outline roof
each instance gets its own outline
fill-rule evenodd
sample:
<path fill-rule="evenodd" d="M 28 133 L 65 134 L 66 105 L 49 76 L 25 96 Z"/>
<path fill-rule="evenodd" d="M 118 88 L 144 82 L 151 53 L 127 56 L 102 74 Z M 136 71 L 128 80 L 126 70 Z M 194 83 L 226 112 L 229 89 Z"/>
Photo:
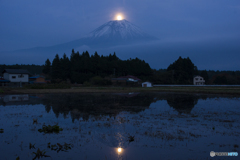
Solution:
<path fill-rule="evenodd" d="M 16 74 L 30 74 L 27 70 L 23 69 L 6 69 L 1 73 L 5 73 Z"/>
<path fill-rule="evenodd" d="M 199 77 L 204 78 L 201 76 L 197 75 L 195 76 L 194 75 L 194 79 L 196 77 Z"/>
<path fill-rule="evenodd" d="M 112 80 L 127 80 L 127 78 L 112 78 Z"/>
<path fill-rule="evenodd" d="M 143 84 L 148 83 L 153 84 L 151 82 L 146 81 L 146 82 L 141 83 Z"/>
<path fill-rule="evenodd" d="M 141 81 L 142 80 L 136 77 L 131 75 L 126 75 L 128 76 L 117 77 L 120 78 L 131 78 L 135 80 Z"/>
<path fill-rule="evenodd" d="M 32 76 L 34 77 L 29 77 L 29 79 L 33 79 L 42 78 L 46 78 L 43 76 Z"/>
<path fill-rule="evenodd" d="M 8 80 L 3 79 L 5 78 L 0 77 L 0 82 L 11 82 Z"/>

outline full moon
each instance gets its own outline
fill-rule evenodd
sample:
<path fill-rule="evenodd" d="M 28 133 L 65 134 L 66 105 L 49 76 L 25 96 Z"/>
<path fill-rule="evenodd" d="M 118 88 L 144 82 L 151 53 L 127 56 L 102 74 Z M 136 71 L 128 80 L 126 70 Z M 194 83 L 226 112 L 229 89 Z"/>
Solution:
<path fill-rule="evenodd" d="M 120 15 L 118 15 L 117 18 L 117 20 L 122 20 L 122 16 Z"/>

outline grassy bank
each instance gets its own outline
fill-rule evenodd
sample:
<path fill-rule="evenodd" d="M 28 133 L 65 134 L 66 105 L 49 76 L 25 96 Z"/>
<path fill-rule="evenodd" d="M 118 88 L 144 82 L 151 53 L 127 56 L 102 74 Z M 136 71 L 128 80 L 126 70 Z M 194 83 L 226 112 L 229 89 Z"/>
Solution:
<path fill-rule="evenodd" d="M 15 88 L 1 89 L 2 91 L 0 94 L 14 94 L 19 93 L 17 94 L 36 93 L 85 93 L 83 92 L 90 93 L 102 92 L 113 93 L 120 92 L 124 93 L 133 92 L 176 92 L 191 93 L 195 93 L 216 94 L 223 94 L 240 95 L 240 87 L 222 86 L 214 86 L 216 87 L 208 86 L 200 86 L 202 87 L 194 86 L 180 86 L 182 87 L 176 86 L 162 86 L 160 87 L 145 88 L 139 87 L 82 87 L 62 88 L 55 89 L 50 88 L 34 89 L 30 87 L 28 88 Z"/>

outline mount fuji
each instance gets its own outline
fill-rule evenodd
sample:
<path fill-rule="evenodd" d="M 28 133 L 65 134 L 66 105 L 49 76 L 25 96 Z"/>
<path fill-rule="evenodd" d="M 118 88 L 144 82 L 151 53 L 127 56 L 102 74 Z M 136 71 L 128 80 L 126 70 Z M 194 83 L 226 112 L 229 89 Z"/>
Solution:
<path fill-rule="evenodd" d="M 158 40 L 156 37 L 149 35 L 143 31 L 138 27 L 128 21 L 124 19 L 125 20 L 116 20 L 110 21 L 102 25 L 91 32 L 87 35 L 77 40 L 72 41 L 56 45 L 44 47 L 38 47 L 26 49 L 17 50 L 13 51 L 1 52 L 0 58 L 5 61 L 4 63 L 10 62 L 13 63 L 32 63 L 39 64 L 39 60 L 42 60 L 41 64 L 48 58 L 52 59 L 57 53 L 61 55 L 64 53 L 70 53 L 73 48 L 76 51 L 83 51 L 87 50 L 89 51 L 93 50 L 98 51 L 101 49 L 107 49 L 112 47 L 121 46 L 129 46 L 137 44 L 140 44 L 148 42 L 152 42 Z M 15 61 L 10 57 L 19 57 Z M 2 57 L 1 55 L 6 55 Z"/>
<path fill-rule="evenodd" d="M 117 45 L 122 44 L 126 44 L 140 42 L 144 42 L 158 40 L 156 37 L 151 36 L 144 32 L 139 28 L 131 23 L 124 19 L 125 20 L 120 20 L 110 21 L 104 24 L 89 34 L 87 38 L 89 38 L 92 44 L 113 44 Z"/>
<path fill-rule="evenodd" d="M 126 45 L 135 44 L 143 42 L 148 42 L 158 40 L 156 37 L 149 35 L 143 31 L 138 27 L 128 21 L 124 19 L 125 20 L 118 20 L 110 21 L 102 25 L 91 32 L 86 36 L 80 39 L 72 41 L 67 43 L 61 44 L 52 47 L 54 47 L 75 48 L 84 45 L 86 45 L 90 47 L 101 47 L 99 48 L 105 47 L 109 47 L 121 45 Z"/>

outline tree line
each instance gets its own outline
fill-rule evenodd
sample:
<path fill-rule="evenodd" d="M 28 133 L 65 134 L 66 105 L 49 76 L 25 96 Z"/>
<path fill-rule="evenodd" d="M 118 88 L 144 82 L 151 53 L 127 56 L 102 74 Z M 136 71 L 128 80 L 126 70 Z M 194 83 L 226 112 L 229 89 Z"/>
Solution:
<path fill-rule="evenodd" d="M 160 69 L 158 70 L 154 69 L 152 70 L 153 72 L 152 76 L 151 81 L 156 84 L 193 84 L 193 77 L 197 75 L 199 75 L 203 77 L 205 81 L 205 84 L 216 85 L 239 85 L 240 83 L 240 71 L 218 71 L 208 70 L 210 71 L 204 70 L 198 70 L 197 67 L 192 62 L 189 57 L 185 58 L 179 57 L 175 62 L 169 65 L 167 69 Z"/>
<path fill-rule="evenodd" d="M 67 57 L 65 53 L 61 59 L 57 53 L 51 64 L 49 59 L 46 60 L 43 70 L 44 74 L 50 75 L 53 80 L 59 79 L 64 81 L 69 80 L 73 83 L 83 83 L 90 80 L 92 78 L 97 76 L 103 78 L 109 77 L 108 78 L 124 76 L 129 75 L 133 75 L 143 79 L 145 79 L 152 75 L 152 70 L 149 65 L 149 64 L 144 61 L 137 58 L 133 59 L 123 60 L 119 59 L 116 55 L 116 53 L 106 56 L 100 55 L 96 52 L 92 55 L 89 54 L 88 51 L 81 53 L 75 52 L 73 48 L 70 58 Z"/>
<path fill-rule="evenodd" d="M 189 57 L 185 58 L 179 57 L 176 61 L 169 65 L 167 69 L 160 69 L 158 70 L 150 68 L 149 64 L 144 61 L 137 58 L 133 59 L 123 60 L 119 59 L 116 55 L 116 53 L 107 55 L 107 56 L 100 55 L 96 52 L 92 55 L 89 54 L 88 51 L 82 53 L 76 52 L 73 49 L 70 57 L 67 57 L 65 52 L 61 58 L 57 53 L 52 62 L 48 59 L 45 61 L 45 65 L 17 65 L 0 65 L 0 76 L 4 69 L 25 69 L 29 71 L 33 75 L 44 73 L 45 77 L 53 82 L 58 82 L 67 81 L 73 83 L 77 83 L 82 84 L 85 82 L 89 82 L 93 83 L 97 85 L 104 85 L 111 84 L 110 82 L 111 78 L 114 78 L 128 75 L 132 75 L 137 77 L 145 81 L 150 81 L 155 84 L 193 84 L 193 78 L 195 75 L 199 75 L 203 77 L 207 84 L 229 84 L 231 85 L 236 84 L 240 84 L 240 71 L 228 71 L 198 70 Z"/>

